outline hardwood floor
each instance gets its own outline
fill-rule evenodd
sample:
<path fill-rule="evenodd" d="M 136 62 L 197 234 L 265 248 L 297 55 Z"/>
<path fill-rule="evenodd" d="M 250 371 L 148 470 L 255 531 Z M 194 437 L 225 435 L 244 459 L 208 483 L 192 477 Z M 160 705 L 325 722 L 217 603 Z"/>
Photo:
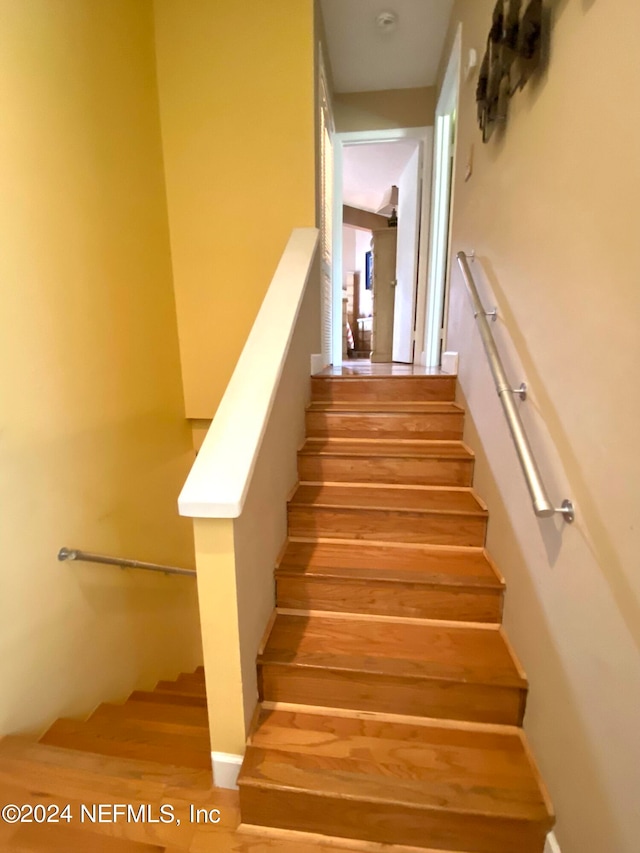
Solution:
<path fill-rule="evenodd" d="M 144 691 L 153 701 L 140 700 L 140 690 L 122 705 L 103 704 L 85 721 L 62 719 L 54 723 L 39 741 L 22 737 L 7 737 L 0 740 L 0 808 L 9 804 L 28 807 L 22 813 L 33 822 L 13 824 L 0 820 L 0 850 L 4 853 L 225 853 L 320 853 L 354 849 L 328 839 L 304 838 L 283 831 L 244 831 L 240 825 L 239 792 L 212 787 L 210 741 L 206 716 L 193 717 L 190 707 L 175 702 L 177 698 L 202 700 L 205 696 L 204 673 L 200 670 L 171 681 L 160 681 L 154 691 Z M 202 810 L 215 820 L 219 816 L 219 823 L 205 823 Z M 35 823 L 43 814 L 59 822 Z M 158 822 L 170 814 L 176 819 L 170 823 Z M 172 810 L 163 814 L 160 809 L 169 806 Z"/>
<path fill-rule="evenodd" d="M 521 728 L 526 705 L 528 681 L 501 627 L 504 582 L 484 548 L 488 511 L 472 488 L 473 452 L 461 442 L 465 413 L 455 402 L 455 378 L 434 372 L 356 363 L 312 377 L 312 399 L 306 414 L 307 438 L 298 455 L 300 482 L 288 503 L 288 541 L 276 568 L 277 610 L 257 663 L 261 706 L 250 736 L 239 781 L 242 816 L 246 824 L 334 836 L 367 845 L 405 845 L 405 849 L 476 853 L 541 853 L 555 818 Z"/>

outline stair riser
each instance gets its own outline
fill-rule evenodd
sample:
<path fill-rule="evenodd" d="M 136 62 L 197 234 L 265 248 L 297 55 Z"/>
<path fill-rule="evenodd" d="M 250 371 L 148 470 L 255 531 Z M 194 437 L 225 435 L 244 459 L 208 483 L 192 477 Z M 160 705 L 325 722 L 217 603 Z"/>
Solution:
<path fill-rule="evenodd" d="M 281 608 L 358 613 L 404 617 L 489 623 L 500 623 L 502 611 L 502 593 L 498 591 L 467 591 L 449 590 L 408 583 L 381 583 L 373 581 L 344 581 L 337 579 L 290 577 L 279 576 L 277 580 L 277 606 Z"/>
<path fill-rule="evenodd" d="M 155 692 L 135 691 L 129 696 L 132 701 L 155 703 L 167 705 L 177 705 L 189 707 L 206 708 L 207 704 L 206 697 L 192 696 L 176 692 Z"/>
<path fill-rule="evenodd" d="M 396 377 L 389 378 L 376 377 L 352 378 L 322 378 L 312 377 L 312 400 L 325 402 L 336 401 L 381 402 L 404 401 L 455 401 L 456 377 L 448 376 L 420 377 Z"/>
<path fill-rule="evenodd" d="M 179 748 L 169 748 L 163 745 L 157 745 L 146 743 L 138 743 L 125 739 L 109 739 L 99 736 L 89 730 L 68 733 L 51 731 L 40 740 L 47 745 L 79 750 L 98 754 L 151 761 L 156 761 L 160 763 L 207 770 L 211 768 L 211 755 L 208 749 L 193 750 L 183 746 Z"/>
<path fill-rule="evenodd" d="M 403 485 L 468 486 L 472 485 L 473 469 L 473 460 L 463 460 L 381 457 L 327 457 L 298 454 L 298 468 L 300 480 L 314 482 L 390 483 Z"/>
<path fill-rule="evenodd" d="M 512 725 L 521 725 L 526 701 L 526 689 L 514 687 L 493 687 L 485 685 L 425 678 L 414 678 L 358 672 L 265 663 L 258 666 L 260 700 L 424 717 Z"/>
<path fill-rule="evenodd" d="M 158 723 L 170 726 L 181 726 L 192 729 L 208 728 L 208 713 L 206 708 L 201 708 L 177 705 L 166 705 L 150 702 L 129 701 L 122 706 L 108 705 L 102 705 L 91 715 L 90 720 L 108 718 L 113 715 L 118 718 L 133 720 L 148 720 L 150 724 Z"/>
<path fill-rule="evenodd" d="M 521 821 L 470 815 L 453 815 L 444 811 L 429 811 L 395 803 L 371 803 L 359 800 L 318 796 L 311 793 L 257 787 L 240 784 L 240 805 L 243 823 L 391 844 L 402 844 L 430 849 L 461 850 L 476 853 L 543 853 L 546 833 L 538 826 Z"/>
<path fill-rule="evenodd" d="M 461 412 L 425 414 L 355 414 L 336 412 L 327 412 L 307 411 L 306 416 L 306 428 L 307 436 L 313 438 L 360 438 L 432 440 L 461 440 L 463 432 L 463 416 Z"/>
<path fill-rule="evenodd" d="M 441 545 L 484 546 L 486 532 L 486 518 L 482 516 L 470 516 L 459 514 L 416 513 L 409 511 L 334 508 L 288 505 L 289 536 L 314 538 L 315 537 L 342 538 Z"/>

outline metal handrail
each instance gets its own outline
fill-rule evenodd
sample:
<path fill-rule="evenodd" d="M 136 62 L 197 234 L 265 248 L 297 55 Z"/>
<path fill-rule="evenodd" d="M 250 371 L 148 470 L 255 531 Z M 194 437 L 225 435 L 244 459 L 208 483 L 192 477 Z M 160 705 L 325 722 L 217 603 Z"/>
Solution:
<path fill-rule="evenodd" d="M 196 577 L 196 571 L 182 568 L 133 560 L 111 557 L 62 547 L 58 553 L 57 557 L 59 561 L 74 560 L 121 566 L 121 568 L 131 568 L 163 573 L 167 575 L 182 575 Z"/>
<path fill-rule="evenodd" d="M 522 395 L 526 388 L 514 389 L 507 379 L 505 371 L 486 317 L 491 315 L 494 320 L 497 312 L 486 312 L 481 302 L 465 253 L 457 252 L 457 259 L 473 306 L 474 318 L 478 320 L 478 326 L 490 367 L 503 408 L 533 505 L 535 515 L 539 517 L 550 517 L 557 513 L 561 514 L 567 523 L 572 523 L 575 518 L 574 508 L 570 499 L 565 499 L 560 508 L 555 508 L 548 496 L 531 447 L 514 400 L 514 394 Z"/>

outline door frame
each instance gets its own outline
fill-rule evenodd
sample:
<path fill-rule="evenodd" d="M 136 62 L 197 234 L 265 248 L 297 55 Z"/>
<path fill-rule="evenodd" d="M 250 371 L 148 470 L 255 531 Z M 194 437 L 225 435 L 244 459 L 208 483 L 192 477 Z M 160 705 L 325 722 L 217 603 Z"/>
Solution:
<path fill-rule="evenodd" d="M 446 349 L 446 335 L 449 301 L 451 227 L 455 186 L 457 147 L 457 124 L 459 112 L 459 96 L 461 77 L 462 37 L 462 25 L 458 24 L 436 108 L 433 159 L 432 198 L 431 205 L 432 213 L 430 225 L 429 246 L 428 281 L 425 305 L 422 364 L 428 367 L 439 367 L 441 360 L 441 352 Z"/>
<path fill-rule="evenodd" d="M 420 230 L 416 322 L 421 318 L 421 305 L 426 305 L 427 289 L 427 251 L 430 228 L 425 228 L 424 223 L 428 222 L 431 208 L 431 189 L 432 161 L 428 154 L 428 145 L 433 139 L 433 127 L 420 127 L 416 128 L 398 128 L 383 130 L 336 132 L 334 138 L 333 279 L 333 305 L 332 364 L 338 366 L 342 364 L 342 268 L 343 246 L 342 234 L 343 224 L 343 146 L 394 142 L 409 139 L 417 139 L 421 144 L 421 155 L 422 159 L 421 174 L 422 183 L 420 208 L 422 225 Z M 425 333 L 416 324 L 415 341 L 422 341 Z M 414 347 L 414 363 L 419 360 L 421 347 Z"/>

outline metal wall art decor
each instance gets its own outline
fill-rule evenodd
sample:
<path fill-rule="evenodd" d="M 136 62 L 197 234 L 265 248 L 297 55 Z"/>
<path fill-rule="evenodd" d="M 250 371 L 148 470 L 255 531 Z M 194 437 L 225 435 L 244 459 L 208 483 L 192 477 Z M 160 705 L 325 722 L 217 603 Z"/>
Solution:
<path fill-rule="evenodd" d="M 485 144 L 489 140 L 496 124 L 506 122 L 509 101 L 518 89 L 522 89 L 540 62 L 544 13 L 543 0 L 530 0 L 528 4 L 520 0 L 498 0 L 494 9 L 492 23 L 487 42 L 487 47 L 480 70 L 476 93 L 479 123 Z"/>

